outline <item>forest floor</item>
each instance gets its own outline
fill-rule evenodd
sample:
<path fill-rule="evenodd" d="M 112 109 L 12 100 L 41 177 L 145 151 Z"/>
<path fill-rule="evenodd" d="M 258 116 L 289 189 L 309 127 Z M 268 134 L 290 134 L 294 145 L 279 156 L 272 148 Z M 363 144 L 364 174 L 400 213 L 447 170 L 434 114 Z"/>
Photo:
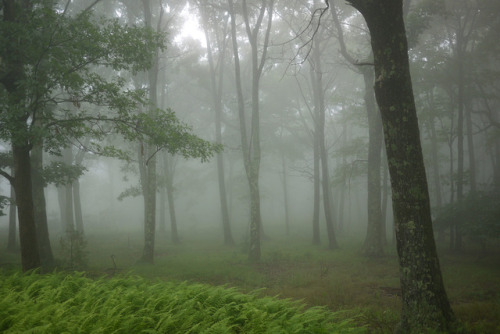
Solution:
<path fill-rule="evenodd" d="M 139 234 L 121 233 L 113 235 L 88 234 L 86 248 L 89 266 L 87 270 L 91 276 L 129 274 L 155 279 L 196 282 L 234 287 L 243 292 L 259 290 L 260 294 L 302 301 L 309 306 L 324 306 L 334 311 L 343 311 L 346 319 L 353 318 L 362 326 L 367 326 L 373 333 L 388 333 L 393 331 L 397 325 L 401 306 L 397 257 L 394 246 L 387 246 L 386 255 L 376 259 L 369 259 L 360 255 L 361 240 L 340 240 L 340 249 L 332 251 L 323 246 L 315 246 L 297 237 L 272 237 L 262 243 L 262 261 L 258 264 L 248 263 L 243 241 L 235 246 L 223 246 L 220 240 L 193 237 L 184 239 L 180 244 L 173 245 L 166 236 L 159 235 L 156 242 L 156 256 L 154 265 L 137 262 L 142 253 L 142 239 Z M 470 251 L 457 255 L 444 250 L 439 253 L 446 288 L 454 312 L 470 333 L 500 333 L 500 251 L 490 249 L 486 251 Z M 18 262 L 18 256 L 6 254 L 0 249 L 0 264 Z M 54 251 L 57 256 L 62 250 L 54 242 Z"/>

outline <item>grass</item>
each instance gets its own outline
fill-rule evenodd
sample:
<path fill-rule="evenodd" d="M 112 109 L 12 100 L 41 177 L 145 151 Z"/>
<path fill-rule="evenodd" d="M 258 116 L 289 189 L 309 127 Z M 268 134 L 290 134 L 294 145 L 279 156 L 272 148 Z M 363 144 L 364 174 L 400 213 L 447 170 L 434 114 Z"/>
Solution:
<path fill-rule="evenodd" d="M 398 324 L 401 305 L 399 294 L 399 273 L 397 259 L 394 248 L 389 246 L 384 257 L 372 260 L 359 255 L 361 240 L 341 240 L 341 249 L 329 252 L 324 246 L 314 246 L 298 237 L 279 238 L 275 237 L 263 243 L 262 260 L 260 264 L 249 264 L 243 242 L 234 247 L 223 246 L 222 242 L 206 235 L 202 237 L 191 236 L 178 245 L 171 244 L 166 236 L 159 235 L 157 240 L 155 265 L 136 263 L 142 252 L 142 240 L 140 233 L 134 234 L 121 233 L 116 235 L 88 235 L 88 247 L 90 264 L 87 275 L 97 277 L 105 273 L 139 276 L 151 280 L 160 279 L 171 282 L 185 281 L 196 284 L 222 285 L 250 295 L 299 301 L 306 309 L 317 306 L 324 307 L 333 312 L 338 322 L 346 321 L 359 330 L 367 329 L 371 333 L 392 333 Z M 481 253 L 455 255 L 442 251 L 441 264 L 448 295 L 456 315 L 470 333 L 500 333 L 500 254 L 496 253 L 478 255 Z M 12 258 L 8 259 L 0 251 L 0 262 L 14 262 Z M 118 270 L 114 270 L 110 255 L 114 255 Z"/>

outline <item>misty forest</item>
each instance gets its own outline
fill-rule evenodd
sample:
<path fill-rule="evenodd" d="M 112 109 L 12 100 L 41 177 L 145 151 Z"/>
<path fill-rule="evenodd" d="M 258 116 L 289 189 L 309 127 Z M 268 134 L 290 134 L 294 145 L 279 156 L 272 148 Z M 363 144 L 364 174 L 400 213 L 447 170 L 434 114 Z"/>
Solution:
<path fill-rule="evenodd" d="M 499 333 L 500 323 L 500 0 L 1 0 L 0 13 L 0 333 Z"/>

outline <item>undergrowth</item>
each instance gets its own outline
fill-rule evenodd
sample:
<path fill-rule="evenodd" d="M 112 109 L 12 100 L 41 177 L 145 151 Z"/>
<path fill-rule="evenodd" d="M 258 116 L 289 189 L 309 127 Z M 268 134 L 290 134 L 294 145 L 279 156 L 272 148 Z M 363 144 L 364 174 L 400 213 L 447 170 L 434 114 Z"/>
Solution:
<path fill-rule="evenodd" d="M 320 307 L 306 308 L 298 302 L 270 297 L 260 297 L 257 292 L 244 294 L 232 288 L 216 287 L 204 284 L 166 281 L 152 281 L 138 277 L 123 277 L 90 279 L 79 273 L 70 274 L 56 273 L 45 275 L 34 274 L 8 273 L 0 271 L 0 333 L 18 333 L 22 332 L 37 333 L 328 333 L 365 332 L 365 328 L 356 327 L 354 317 L 350 319 Z"/>

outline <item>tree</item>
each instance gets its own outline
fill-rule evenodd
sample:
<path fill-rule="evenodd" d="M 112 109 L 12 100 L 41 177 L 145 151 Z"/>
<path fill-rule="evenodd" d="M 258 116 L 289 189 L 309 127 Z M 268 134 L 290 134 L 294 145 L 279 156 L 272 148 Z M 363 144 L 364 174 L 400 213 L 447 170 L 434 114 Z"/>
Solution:
<path fill-rule="evenodd" d="M 53 1 L 25 1 L 3 0 L 0 27 L 0 137 L 12 145 L 14 171 L 12 175 L 2 169 L 0 174 L 8 179 L 15 188 L 18 212 L 22 267 L 24 271 L 40 267 L 40 257 L 36 232 L 32 185 L 30 150 L 43 138 L 46 151 L 59 153 L 69 140 L 87 135 L 100 139 L 112 132 L 120 133 L 129 141 L 147 138 L 156 145 L 187 156 L 194 154 L 207 159 L 215 147 L 191 134 L 188 127 L 180 123 L 174 113 L 157 110 L 152 114 L 138 116 L 134 111 L 146 103 L 143 91 L 128 90 L 124 79 L 120 76 L 128 71 L 133 73 L 150 68 L 152 56 L 158 47 L 163 48 L 165 38 L 146 28 L 125 26 L 116 21 L 93 17 L 90 7 L 73 16 L 68 13 L 71 2 L 67 2 L 65 7 L 60 7 Z M 82 107 L 77 110 L 57 106 L 64 102 Z M 97 151 L 113 154 L 116 150 L 94 146 Z M 105 76 L 105 68 L 112 69 L 115 75 L 111 77 Z M 99 106 L 99 110 L 89 110 L 90 105 Z"/>
<path fill-rule="evenodd" d="M 262 0 L 256 11 L 250 12 L 246 1 L 242 0 L 241 11 L 247 36 L 251 49 L 252 76 L 251 85 L 251 105 L 250 132 L 248 136 L 245 112 L 245 103 L 243 94 L 238 45 L 236 34 L 236 11 L 234 7 L 233 0 L 229 0 L 229 12 L 231 19 L 231 33 L 235 66 L 236 83 L 242 148 L 244 164 L 250 191 L 250 237 L 249 260 L 255 262 L 259 261 L 261 256 L 260 241 L 262 230 L 262 222 L 260 204 L 259 177 L 261 157 L 260 128 L 260 116 L 259 112 L 260 100 L 259 86 L 267 56 L 267 52 L 272 25 L 274 0 Z M 262 28 L 264 33 L 263 45 L 259 45 L 259 37 Z M 267 24 L 263 29 L 262 24 L 267 11 Z M 252 19 L 252 13 L 256 16 Z M 252 28 L 251 22 L 255 23 Z"/>
<path fill-rule="evenodd" d="M 332 199 L 332 193 L 330 183 L 328 160 L 328 152 L 325 141 L 325 123 L 326 113 L 325 98 L 321 57 L 320 44 L 319 37 L 322 37 L 319 30 L 313 41 L 312 50 L 309 58 L 311 83 L 314 99 L 314 145 L 318 155 L 315 159 L 319 158 L 319 166 L 315 166 L 315 173 L 319 167 L 321 171 L 321 182 L 323 198 L 323 204 L 328 240 L 329 249 L 335 249 L 338 247 L 335 234 L 334 221 L 334 213 Z"/>
<path fill-rule="evenodd" d="M 224 15 L 222 19 L 224 23 L 222 31 L 217 31 L 220 21 L 220 16 L 213 9 L 206 4 L 205 5 L 199 4 L 199 8 L 202 20 L 202 24 L 205 34 L 207 56 L 210 72 L 210 86 L 215 116 L 215 131 L 216 143 L 222 144 L 222 120 L 223 106 L 222 99 L 224 76 L 224 65 L 225 61 L 228 36 L 228 16 Z M 229 245 L 234 244 L 229 217 L 225 180 L 224 162 L 222 153 L 217 153 L 217 164 L 219 195 L 220 201 L 222 222 L 224 237 L 224 244 Z M 214 43 L 217 53 L 212 50 L 210 31 L 211 25 L 215 31 Z M 212 10 L 212 15 L 208 15 L 211 8 Z M 215 55 L 217 55 L 216 61 L 213 60 Z M 208 19 L 212 16 L 212 20 Z"/>
<path fill-rule="evenodd" d="M 385 230 L 382 225 L 386 222 L 382 219 L 381 196 L 382 191 L 381 184 L 381 157 L 383 141 L 382 126 L 379 112 L 376 107 L 373 88 L 374 76 L 374 72 L 372 66 L 361 65 L 358 72 L 363 75 L 364 83 L 364 100 L 367 113 L 369 138 L 368 148 L 367 171 L 367 214 L 368 220 L 367 229 L 367 233 L 363 247 L 363 252 L 366 256 L 375 257 L 382 255 L 385 238 Z M 333 18 L 338 34 L 341 55 L 352 65 L 357 65 L 358 61 L 348 52 L 344 39 L 343 30 L 335 8 L 334 1 L 332 1 L 331 10 Z M 367 63 L 370 64 L 372 56 L 369 55 Z"/>
<path fill-rule="evenodd" d="M 381 112 L 392 190 L 396 229 L 397 246 L 400 268 L 400 278 L 402 293 L 402 316 L 399 331 L 406 333 L 418 333 L 430 330 L 453 331 L 454 317 L 444 287 L 433 234 L 429 196 L 420 140 L 418 124 L 409 67 L 407 39 L 403 19 L 403 0 L 376 1 L 366 0 L 348 0 L 348 2 L 362 14 L 370 30 L 375 69 L 375 94 Z"/>

